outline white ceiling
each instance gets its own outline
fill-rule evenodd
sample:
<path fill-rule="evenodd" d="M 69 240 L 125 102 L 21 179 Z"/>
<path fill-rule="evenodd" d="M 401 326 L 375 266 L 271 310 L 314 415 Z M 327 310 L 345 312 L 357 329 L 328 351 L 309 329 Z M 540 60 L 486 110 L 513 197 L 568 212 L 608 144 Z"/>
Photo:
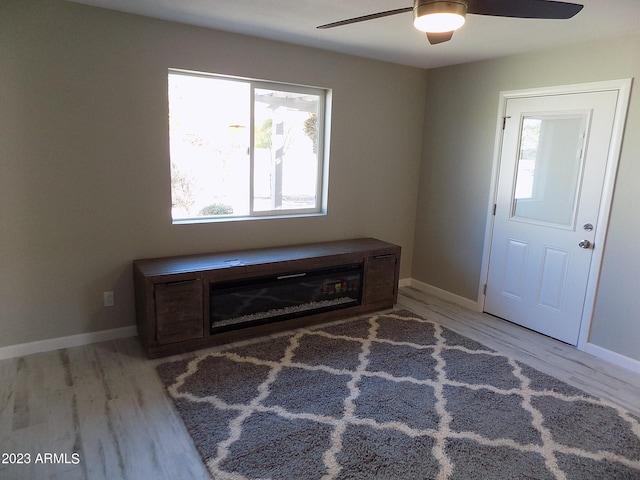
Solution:
<path fill-rule="evenodd" d="M 571 20 L 530 20 L 468 15 L 466 24 L 454 36 L 451 42 L 433 46 L 429 45 L 424 35 L 413 28 L 411 12 L 356 24 L 325 30 L 315 29 L 319 25 L 362 15 L 411 6 L 413 0 L 153 0 L 71 0 L 80 3 L 158 18 L 272 39 L 403 64 L 426 68 L 449 65 L 549 48 L 603 38 L 640 33 L 640 0 L 570 0 L 584 5 L 583 10 Z"/>

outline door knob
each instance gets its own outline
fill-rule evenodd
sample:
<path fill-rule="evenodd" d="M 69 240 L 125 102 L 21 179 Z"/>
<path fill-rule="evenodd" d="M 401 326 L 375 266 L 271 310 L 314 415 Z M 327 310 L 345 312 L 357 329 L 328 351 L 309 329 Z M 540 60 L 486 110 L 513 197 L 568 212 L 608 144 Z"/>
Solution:
<path fill-rule="evenodd" d="M 578 245 L 579 247 L 584 249 L 588 249 L 592 247 L 592 243 L 588 240 L 582 240 Z"/>

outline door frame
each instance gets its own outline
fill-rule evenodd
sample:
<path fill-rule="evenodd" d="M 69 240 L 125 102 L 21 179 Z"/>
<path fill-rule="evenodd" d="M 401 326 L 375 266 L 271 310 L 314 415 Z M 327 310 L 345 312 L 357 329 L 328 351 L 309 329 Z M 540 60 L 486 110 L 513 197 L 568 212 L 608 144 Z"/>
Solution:
<path fill-rule="evenodd" d="M 485 298 L 485 286 L 488 281 L 489 259 L 493 237 L 494 215 L 494 206 L 497 201 L 497 190 L 503 139 L 503 126 L 508 99 L 554 95 L 588 93 L 608 91 L 617 91 L 618 96 L 610 144 L 608 152 L 605 176 L 594 241 L 595 247 L 588 275 L 585 300 L 582 316 L 577 348 L 600 357 L 604 357 L 615 362 L 615 355 L 609 356 L 606 350 L 589 343 L 591 326 L 606 240 L 617 172 L 632 84 L 632 78 L 625 79 L 507 91 L 500 92 L 499 98 L 493 159 L 481 273 L 481 280 L 478 292 L 478 306 L 484 312 Z"/>

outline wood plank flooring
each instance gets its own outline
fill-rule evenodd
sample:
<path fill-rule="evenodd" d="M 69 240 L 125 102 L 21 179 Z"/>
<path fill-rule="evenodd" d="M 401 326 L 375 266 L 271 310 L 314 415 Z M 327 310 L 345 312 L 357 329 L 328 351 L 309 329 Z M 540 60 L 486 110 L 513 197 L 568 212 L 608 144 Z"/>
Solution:
<path fill-rule="evenodd" d="M 403 288 L 399 303 L 422 316 L 498 351 L 509 355 L 519 361 L 594 395 L 608 400 L 640 416 L 640 374 L 617 366 L 609 362 L 580 351 L 574 347 L 490 315 L 470 311 L 462 307 L 449 304 L 439 299 L 410 288 Z"/>
<path fill-rule="evenodd" d="M 146 359 L 135 337 L 0 361 L 0 462 L 15 460 L 9 454 L 29 454 L 29 464 L 0 463 L 0 479 L 146 479 L 205 479 L 210 478 L 183 424 L 154 372 L 157 364 L 180 356 L 154 360 Z M 619 368 L 561 343 L 506 322 L 453 305 L 410 288 L 402 288 L 399 300 L 400 305 L 455 331 L 596 395 L 606 398 L 640 415 L 640 375 Z"/>

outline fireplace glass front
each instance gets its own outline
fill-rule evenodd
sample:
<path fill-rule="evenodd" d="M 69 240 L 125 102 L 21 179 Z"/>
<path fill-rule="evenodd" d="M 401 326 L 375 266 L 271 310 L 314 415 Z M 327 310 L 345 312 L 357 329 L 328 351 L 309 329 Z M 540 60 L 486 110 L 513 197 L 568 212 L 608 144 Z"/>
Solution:
<path fill-rule="evenodd" d="M 216 283 L 210 285 L 210 309 L 211 333 L 217 333 L 291 318 L 359 305 L 361 301 L 362 283 L 362 264 L 353 264 L 345 266 L 301 272 L 294 272 L 289 274 L 234 282 Z"/>

